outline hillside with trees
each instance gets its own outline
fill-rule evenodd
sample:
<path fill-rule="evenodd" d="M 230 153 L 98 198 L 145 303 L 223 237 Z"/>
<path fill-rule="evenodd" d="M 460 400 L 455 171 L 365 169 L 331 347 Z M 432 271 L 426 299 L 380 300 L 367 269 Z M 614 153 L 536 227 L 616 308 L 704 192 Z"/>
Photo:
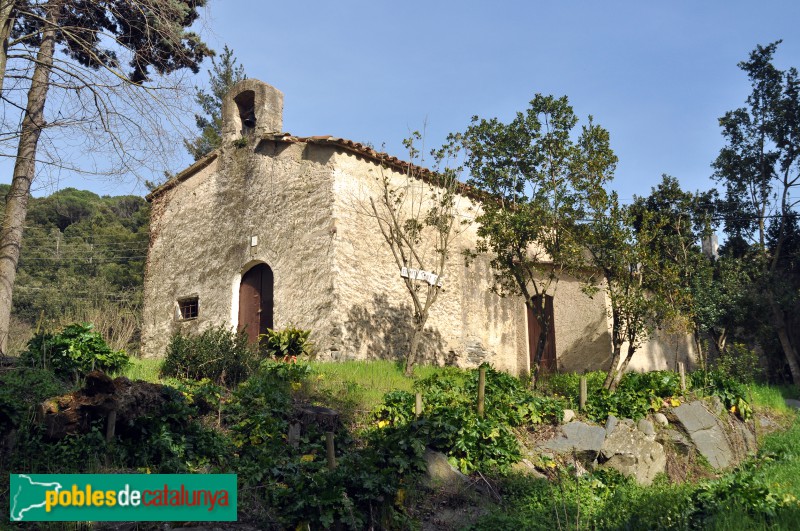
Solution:
<path fill-rule="evenodd" d="M 44 197 L 30 199 L 29 210 L 21 252 L 14 299 L 12 333 L 10 345 L 12 353 L 19 352 L 33 330 L 57 328 L 69 322 L 82 321 L 92 322 L 115 346 L 135 352 L 139 329 L 143 273 L 148 241 L 149 206 L 143 198 L 136 196 L 101 197 L 91 192 L 68 188 Z M 10 186 L 0 184 L 0 194 L 6 195 Z"/>

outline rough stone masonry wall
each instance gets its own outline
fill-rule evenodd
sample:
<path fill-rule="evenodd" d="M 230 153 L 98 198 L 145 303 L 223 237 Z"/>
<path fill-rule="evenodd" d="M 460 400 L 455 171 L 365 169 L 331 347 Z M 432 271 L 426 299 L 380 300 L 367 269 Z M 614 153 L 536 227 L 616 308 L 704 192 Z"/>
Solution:
<path fill-rule="evenodd" d="M 236 328 L 238 319 L 238 291 L 242 274 L 259 261 L 268 264 L 274 273 L 274 324 L 278 329 L 290 325 L 313 330 L 312 338 L 322 352 L 329 352 L 336 333 L 330 326 L 330 317 L 333 313 L 332 236 L 330 229 L 333 201 L 329 149 L 308 150 L 304 144 L 260 142 L 254 150 L 252 138 L 250 145 L 244 148 L 226 147 L 215 163 L 154 198 L 146 278 L 143 336 L 143 355 L 162 356 L 171 334 L 178 330 L 195 331 L 221 324 Z M 199 295 L 199 317 L 188 322 L 175 319 L 178 298 Z M 250 246 L 252 236 L 258 236 L 258 246 Z"/>
<path fill-rule="evenodd" d="M 376 219 L 370 216 L 369 197 L 379 197 L 381 171 L 389 173 L 394 186 L 406 182 L 406 175 L 346 152 L 338 152 L 334 158 L 334 222 L 335 226 L 334 255 L 336 314 L 341 332 L 341 349 L 333 355 L 343 359 L 398 358 L 405 349 L 411 334 L 412 302 L 387 243 L 382 239 Z M 524 306 L 519 298 L 502 298 L 490 292 L 491 274 L 485 257 L 466 267 L 461 251 L 474 246 L 476 225 L 467 226 L 451 250 L 449 262 L 444 275 L 444 289 L 431 309 L 423 351 L 426 362 L 474 366 L 486 360 L 499 368 L 514 373 L 527 369 L 527 336 Z M 459 208 L 464 217 L 470 217 L 469 208 L 473 206 L 468 198 L 460 197 Z M 427 186 L 416 180 L 417 187 Z"/>

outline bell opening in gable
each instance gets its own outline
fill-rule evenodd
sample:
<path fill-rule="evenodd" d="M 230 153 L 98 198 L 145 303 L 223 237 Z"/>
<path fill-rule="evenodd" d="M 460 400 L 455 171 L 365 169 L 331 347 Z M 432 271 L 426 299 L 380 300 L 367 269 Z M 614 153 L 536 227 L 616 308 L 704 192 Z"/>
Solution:
<path fill-rule="evenodd" d="M 254 131 L 256 125 L 255 104 L 255 93 L 251 90 L 246 90 L 237 95 L 234 99 L 238 109 L 238 112 L 242 127 L 241 132 L 243 135 Z"/>

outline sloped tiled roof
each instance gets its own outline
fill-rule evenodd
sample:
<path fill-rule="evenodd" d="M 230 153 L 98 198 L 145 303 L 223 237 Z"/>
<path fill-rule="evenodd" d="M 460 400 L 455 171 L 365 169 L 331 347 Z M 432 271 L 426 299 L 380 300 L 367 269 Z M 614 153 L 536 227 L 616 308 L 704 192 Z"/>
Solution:
<path fill-rule="evenodd" d="M 414 176 L 435 185 L 435 172 L 427 168 L 416 165 L 372 148 L 367 145 L 344 138 L 327 135 L 304 137 L 293 136 L 289 133 L 267 134 L 260 139 L 278 142 L 289 143 L 301 143 L 334 147 L 396 170 L 405 173 L 413 170 Z M 215 150 L 176 175 L 170 180 L 153 190 L 146 198 L 149 201 L 166 191 L 173 188 L 199 171 L 211 164 L 218 156 L 220 150 Z M 460 182 L 457 193 L 480 201 L 481 193 L 470 186 Z"/>

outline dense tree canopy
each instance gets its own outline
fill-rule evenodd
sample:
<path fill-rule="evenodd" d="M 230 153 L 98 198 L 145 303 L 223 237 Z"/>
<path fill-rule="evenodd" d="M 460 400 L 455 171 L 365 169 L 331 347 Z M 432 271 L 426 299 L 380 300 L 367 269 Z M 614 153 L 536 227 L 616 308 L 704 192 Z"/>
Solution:
<path fill-rule="evenodd" d="M 583 259 L 582 246 L 576 224 L 584 215 L 589 204 L 606 194 L 602 186 L 612 178 L 617 159 L 610 147 L 608 132 L 590 119 L 577 135 L 575 130 L 578 120 L 566 97 L 558 98 L 537 94 L 525 111 L 520 113 L 509 123 L 475 117 L 466 132 L 452 137 L 466 149 L 466 165 L 472 173 L 468 183 L 487 195 L 477 218 L 480 241 L 476 251 L 489 253 L 495 280 L 495 289 L 499 294 L 521 294 L 539 321 L 541 332 L 532 369 L 538 367 L 544 353 L 551 324 L 544 306 L 548 296 L 555 292 L 561 275 L 580 266 Z"/>
<path fill-rule="evenodd" d="M 766 46 L 759 46 L 739 66 L 748 76 L 752 89 L 745 106 L 727 113 L 719 120 L 725 144 L 713 165 L 716 179 L 724 186 L 725 196 L 721 206 L 725 228 L 731 240 L 731 248 L 744 260 L 750 261 L 758 273 L 752 281 L 769 310 L 771 326 L 780 343 L 780 347 L 795 384 L 800 386 L 800 358 L 798 354 L 798 334 L 792 324 L 800 302 L 791 257 L 796 225 L 800 186 L 800 80 L 796 68 L 781 70 L 774 65 L 774 55 L 781 41 L 777 41 Z"/>
<path fill-rule="evenodd" d="M 93 320 L 100 331 L 113 341 L 123 331 L 127 335 L 114 345 L 118 348 L 128 348 L 137 335 L 141 304 L 143 273 L 148 241 L 149 205 L 139 196 L 101 197 L 91 192 L 67 188 L 46 197 L 31 198 L 25 238 L 21 251 L 13 311 L 16 326 L 14 339 L 17 349 L 24 341 L 28 330 L 34 327 L 56 328 L 71 321 Z M 0 185 L 0 193 L 7 193 L 9 185 Z"/>

